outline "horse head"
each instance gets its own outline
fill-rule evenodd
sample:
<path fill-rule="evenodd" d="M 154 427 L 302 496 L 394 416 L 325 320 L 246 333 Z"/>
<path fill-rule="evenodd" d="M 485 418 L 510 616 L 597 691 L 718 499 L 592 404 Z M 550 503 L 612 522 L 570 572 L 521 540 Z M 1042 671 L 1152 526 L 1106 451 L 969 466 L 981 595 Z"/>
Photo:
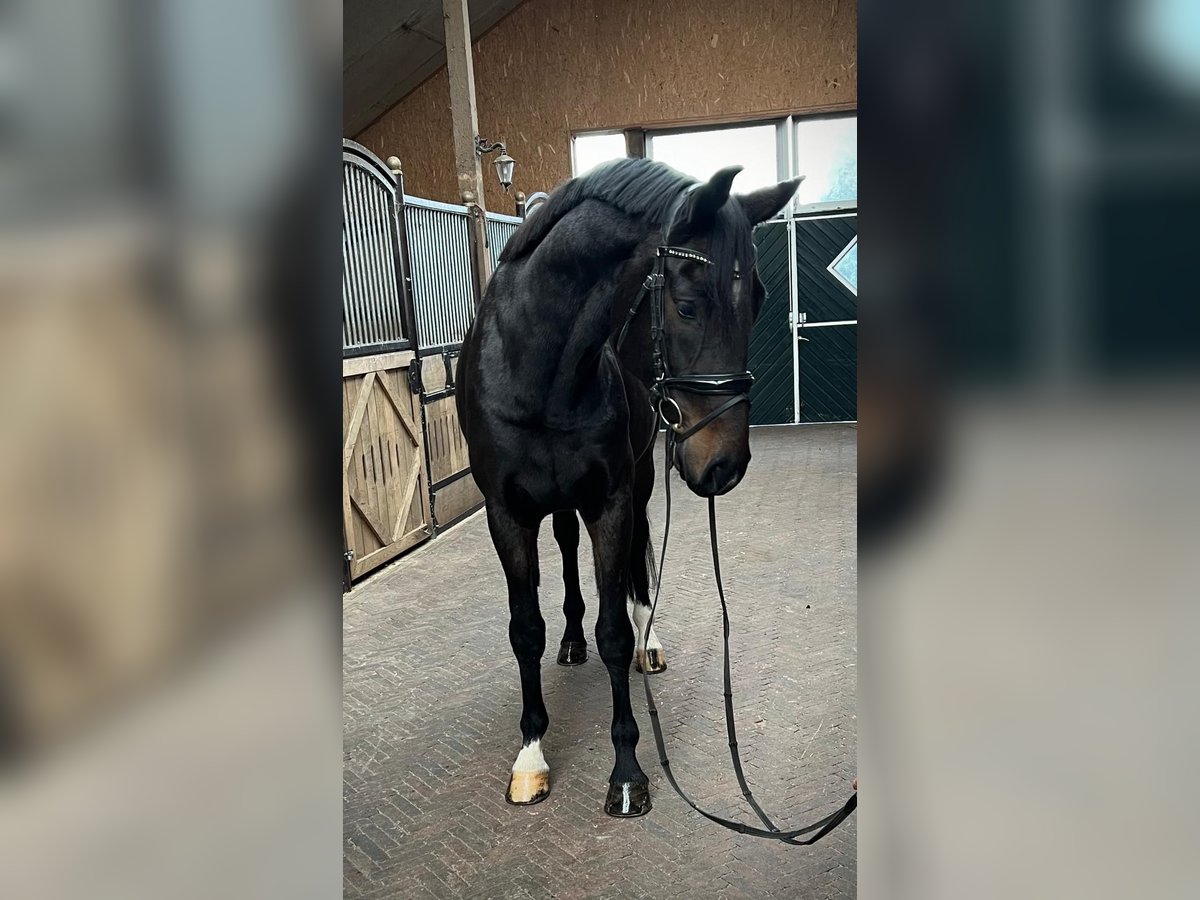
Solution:
<path fill-rule="evenodd" d="M 731 402 L 731 396 L 749 399 L 748 352 L 753 325 L 766 293 L 757 273 L 752 228 L 775 215 L 789 201 L 802 179 L 794 179 L 741 195 L 729 193 L 739 165 L 719 170 L 709 181 L 699 183 L 686 194 L 663 236 L 666 246 L 661 328 L 663 361 L 667 379 L 662 386 L 660 406 L 665 419 L 679 434 L 674 466 L 694 493 L 706 497 L 724 494 L 740 483 L 750 460 L 748 402 Z M 669 247 L 686 252 L 669 253 Z"/>

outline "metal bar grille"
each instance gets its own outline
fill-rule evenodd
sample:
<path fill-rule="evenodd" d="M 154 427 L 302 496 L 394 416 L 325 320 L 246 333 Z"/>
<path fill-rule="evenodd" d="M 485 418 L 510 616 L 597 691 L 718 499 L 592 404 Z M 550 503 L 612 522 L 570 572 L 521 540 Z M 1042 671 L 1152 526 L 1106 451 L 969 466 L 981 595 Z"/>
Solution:
<path fill-rule="evenodd" d="M 498 263 L 498 258 L 504 246 L 523 221 L 519 218 L 488 212 L 485 227 L 494 270 Z"/>
<path fill-rule="evenodd" d="M 404 329 L 403 301 L 397 280 L 398 247 L 394 216 L 395 188 L 353 160 L 343 158 L 343 353 L 350 356 L 387 349 L 399 349 L 409 346 L 409 338 Z"/>
<path fill-rule="evenodd" d="M 409 243 L 414 312 L 421 355 L 460 346 L 474 313 L 467 211 L 463 208 L 406 196 L 404 213 Z"/>
<path fill-rule="evenodd" d="M 353 158 L 343 157 L 343 348 L 346 356 L 412 346 L 404 325 L 403 299 L 397 281 L 398 238 L 393 213 L 396 200 L 395 187 Z M 465 207 L 405 196 L 402 221 L 407 233 L 414 319 L 420 354 L 426 355 L 460 347 L 474 314 L 468 213 Z M 515 217 L 489 212 L 485 226 L 494 266 L 502 249 L 522 221 Z"/>

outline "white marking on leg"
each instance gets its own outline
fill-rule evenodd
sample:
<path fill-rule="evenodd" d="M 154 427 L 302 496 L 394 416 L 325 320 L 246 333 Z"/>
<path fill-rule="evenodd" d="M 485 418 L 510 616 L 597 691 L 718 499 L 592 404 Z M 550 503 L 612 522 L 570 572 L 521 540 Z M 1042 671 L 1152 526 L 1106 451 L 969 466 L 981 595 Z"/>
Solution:
<path fill-rule="evenodd" d="M 649 629 L 649 633 L 646 640 L 646 647 L 648 651 L 655 650 L 663 651 L 663 646 L 657 637 L 652 624 Z"/>
<path fill-rule="evenodd" d="M 627 599 L 627 610 L 635 630 L 635 651 L 642 649 L 644 640 L 646 650 L 663 650 L 662 645 L 659 641 L 651 624 L 648 636 L 646 636 L 647 624 L 650 618 L 650 607 Z"/>
<path fill-rule="evenodd" d="M 532 773 L 549 772 L 549 767 L 544 758 L 540 745 L 540 739 L 536 739 L 529 744 L 523 746 L 514 763 L 512 769 L 512 773 Z"/>
<path fill-rule="evenodd" d="M 540 745 L 540 740 L 535 740 L 522 748 L 513 766 L 506 797 L 507 801 L 520 805 L 536 803 L 547 795 L 550 789 L 550 780 L 549 767 L 543 756 Z"/>
<path fill-rule="evenodd" d="M 635 656 L 643 649 L 643 643 L 642 634 L 645 617 L 640 615 L 639 610 L 643 608 L 631 599 L 627 599 L 627 612 L 630 619 L 633 630 L 635 641 Z"/>

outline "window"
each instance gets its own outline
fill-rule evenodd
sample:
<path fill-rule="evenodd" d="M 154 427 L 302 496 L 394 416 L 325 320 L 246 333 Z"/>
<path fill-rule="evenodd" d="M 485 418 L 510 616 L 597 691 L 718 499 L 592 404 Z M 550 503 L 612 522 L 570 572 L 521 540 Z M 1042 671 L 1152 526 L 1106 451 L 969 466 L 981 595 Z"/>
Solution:
<path fill-rule="evenodd" d="M 794 119 L 795 173 L 806 176 L 797 193 L 797 203 L 801 206 L 814 203 L 851 203 L 857 201 L 857 119 L 854 115 L 833 118 Z"/>
<path fill-rule="evenodd" d="M 857 234 L 826 269 L 857 297 Z"/>
<path fill-rule="evenodd" d="M 626 157 L 626 144 L 623 132 L 578 134 L 572 140 L 572 156 L 573 174 L 577 176 L 582 175 L 601 163 Z"/>
<path fill-rule="evenodd" d="M 665 163 L 680 171 L 697 179 L 706 180 L 722 167 L 740 165 L 744 168 L 735 181 L 735 189 L 742 193 L 777 183 L 780 179 L 777 124 L 762 124 L 749 126 L 662 133 L 648 135 L 647 156 Z"/>
<path fill-rule="evenodd" d="M 733 186 L 737 192 L 751 191 L 800 175 L 806 176 L 790 206 L 781 216 L 857 208 L 857 116 L 842 114 L 816 117 L 791 116 L 761 123 L 653 131 L 646 133 L 645 156 L 665 163 L 694 178 L 707 180 L 720 168 L 735 164 L 743 167 Z M 600 163 L 627 156 L 623 132 L 597 132 L 577 134 L 572 138 L 573 174 L 582 175 Z M 844 264 L 853 265 L 854 258 Z"/>

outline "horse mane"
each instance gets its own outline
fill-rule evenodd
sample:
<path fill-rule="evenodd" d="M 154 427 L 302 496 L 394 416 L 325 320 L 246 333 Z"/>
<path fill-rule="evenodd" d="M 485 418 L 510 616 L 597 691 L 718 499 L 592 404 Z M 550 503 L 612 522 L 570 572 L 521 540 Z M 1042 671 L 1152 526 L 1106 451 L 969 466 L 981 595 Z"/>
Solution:
<path fill-rule="evenodd" d="M 654 224 L 665 224 L 681 192 L 696 181 L 663 163 L 645 159 L 622 159 L 601 165 L 585 175 L 571 179 L 554 190 L 547 201 L 530 214 L 508 241 L 499 257 L 500 263 L 517 259 L 535 249 L 559 220 L 586 200 L 595 199 L 609 204 L 630 215 L 648 216 Z"/>

